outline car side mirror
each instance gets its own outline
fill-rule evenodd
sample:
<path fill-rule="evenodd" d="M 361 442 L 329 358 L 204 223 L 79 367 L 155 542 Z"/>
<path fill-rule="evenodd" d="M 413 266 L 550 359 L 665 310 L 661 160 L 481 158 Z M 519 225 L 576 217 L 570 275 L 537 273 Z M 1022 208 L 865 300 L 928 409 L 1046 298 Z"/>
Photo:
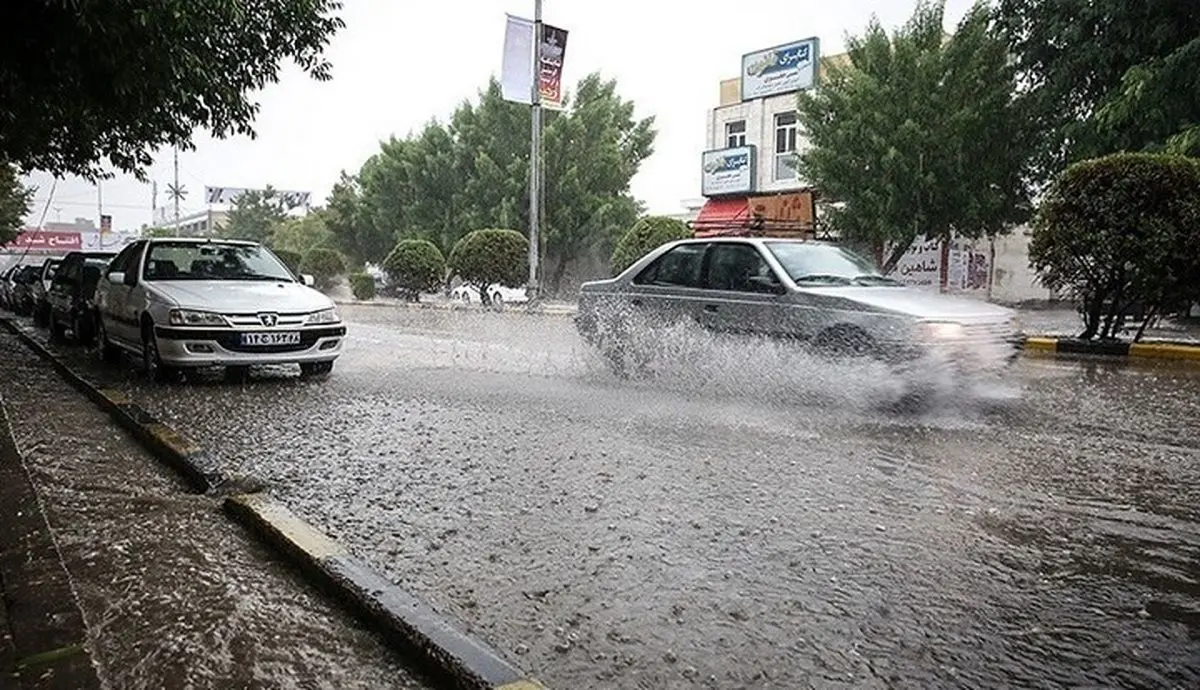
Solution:
<path fill-rule="evenodd" d="M 772 277 L 758 276 L 754 276 L 749 279 L 750 284 L 754 285 L 757 291 L 770 294 L 782 295 L 786 292 L 786 288 L 782 284 Z"/>
<path fill-rule="evenodd" d="M 301 277 L 303 284 L 308 287 L 313 287 L 315 284 L 315 279 L 313 275 L 309 274 L 302 274 Z"/>
<path fill-rule="evenodd" d="M 125 278 L 125 273 L 121 272 L 112 272 L 114 273 L 109 273 L 107 277 L 109 282 L 115 285 L 120 285 L 124 284 Z"/>

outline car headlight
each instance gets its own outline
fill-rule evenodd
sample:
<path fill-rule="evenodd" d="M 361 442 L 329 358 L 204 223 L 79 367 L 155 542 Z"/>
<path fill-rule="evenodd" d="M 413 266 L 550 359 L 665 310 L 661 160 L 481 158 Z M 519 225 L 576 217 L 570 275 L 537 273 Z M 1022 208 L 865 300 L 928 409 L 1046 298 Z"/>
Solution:
<path fill-rule="evenodd" d="M 215 313 L 195 310 L 183 309 L 172 309 L 169 313 L 169 321 L 172 326 L 227 326 L 228 323 L 223 316 Z"/>
<path fill-rule="evenodd" d="M 308 324 L 326 324 L 337 323 L 341 320 L 335 308 L 330 308 L 310 314 L 306 322 Z"/>
<path fill-rule="evenodd" d="M 918 332 L 920 336 L 927 340 L 943 341 L 957 339 L 963 337 L 964 333 L 964 329 L 962 324 L 954 322 L 948 322 L 928 321 L 918 323 Z"/>

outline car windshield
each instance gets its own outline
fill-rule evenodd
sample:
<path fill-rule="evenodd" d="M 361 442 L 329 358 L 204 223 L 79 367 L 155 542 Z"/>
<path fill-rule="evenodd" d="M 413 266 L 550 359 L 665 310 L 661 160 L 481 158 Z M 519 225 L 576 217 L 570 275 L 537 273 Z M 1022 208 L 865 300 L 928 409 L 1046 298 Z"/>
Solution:
<path fill-rule="evenodd" d="M 807 286 L 834 285 L 887 286 L 900 285 L 898 281 L 880 275 L 871 261 L 842 247 L 836 245 L 802 242 L 766 242 L 767 247 L 794 281 Z"/>
<path fill-rule="evenodd" d="M 212 242 L 153 242 L 150 246 L 143 277 L 150 281 L 162 280 L 271 281 L 295 282 L 295 277 L 273 254 L 261 246 L 240 244 Z"/>

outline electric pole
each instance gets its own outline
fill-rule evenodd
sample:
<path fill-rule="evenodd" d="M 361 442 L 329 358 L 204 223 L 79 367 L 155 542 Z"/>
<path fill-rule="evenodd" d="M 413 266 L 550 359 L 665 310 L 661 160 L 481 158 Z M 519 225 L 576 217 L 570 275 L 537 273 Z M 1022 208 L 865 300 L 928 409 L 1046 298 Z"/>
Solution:
<path fill-rule="evenodd" d="M 533 74 L 531 110 L 531 148 L 529 188 L 530 192 L 529 243 L 528 257 L 529 263 L 529 278 L 527 288 L 527 296 L 531 303 L 537 301 L 539 294 L 538 270 L 539 266 L 541 195 L 541 152 L 542 118 L 540 92 L 541 60 L 543 31 L 542 12 L 542 0 L 534 0 L 533 65 Z"/>

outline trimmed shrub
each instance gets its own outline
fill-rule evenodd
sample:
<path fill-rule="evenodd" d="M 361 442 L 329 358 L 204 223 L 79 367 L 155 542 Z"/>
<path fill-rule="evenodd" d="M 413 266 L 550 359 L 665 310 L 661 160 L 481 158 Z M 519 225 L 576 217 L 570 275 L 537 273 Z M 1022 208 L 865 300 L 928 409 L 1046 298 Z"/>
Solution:
<path fill-rule="evenodd" d="M 374 299 L 376 295 L 376 287 L 375 278 L 371 275 L 365 272 L 356 272 L 349 275 L 349 279 L 351 290 L 356 300 L 367 301 Z"/>
<path fill-rule="evenodd" d="M 308 251 L 304 256 L 300 264 L 300 272 L 313 275 L 317 288 L 323 290 L 328 290 L 335 282 L 337 277 L 345 274 L 347 269 L 344 259 L 337 251 L 326 248 L 315 248 Z"/>
<path fill-rule="evenodd" d="M 1044 285 L 1074 299 L 1085 323 L 1080 338 L 1115 337 L 1120 331 L 1124 315 L 1136 305 L 1150 318 L 1189 305 L 1200 289 L 1200 162 L 1186 157 L 1138 153 L 1113 155 L 1073 164 L 1053 184 L 1036 217 L 1029 250 L 1030 262 Z"/>
<path fill-rule="evenodd" d="M 617 242 L 611 260 L 611 269 L 614 276 L 621 273 L 649 252 L 669 242 L 692 237 L 692 233 L 685 223 L 676 219 L 659 216 L 647 216 L 638 220 Z"/>
<path fill-rule="evenodd" d="M 303 257 L 301 254 L 293 251 L 281 249 L 274 249 L 273 252 L 287 267 L 295 273 L 300 273 L 300 267 Z"/>
<path fill-rule="evenodd" d="M 497 283 L 509 287 L 518 287 L 524 283 L 527 277 L 527 265 L 528 241 L 520 232 L 504 229 L 481 229 L 468 233 L 454 245 L 449 258 L 449 267 L 463 282 L 478 289 L 484 304 L 491 304 L 487 287 Z"/>
<path fill-rule="evenodd" d="M 396 290 L 405 298 L 411 301 L 418 301 L 420 293 L 435 290 L 441 285 L 446 269 L 446 262 L 440 250 L 431 241 L 420 239 L 407 239 L 399 242 L 384 260 L 382 266 L 389 279 L 389 288 Z"/>

